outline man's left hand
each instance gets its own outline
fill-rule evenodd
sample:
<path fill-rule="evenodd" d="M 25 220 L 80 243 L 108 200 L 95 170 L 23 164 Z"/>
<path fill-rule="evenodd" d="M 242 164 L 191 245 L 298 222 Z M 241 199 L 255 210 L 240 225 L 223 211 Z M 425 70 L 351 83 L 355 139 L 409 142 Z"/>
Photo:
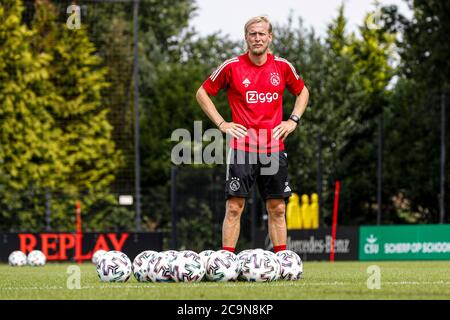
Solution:
<path fill-rule="evenodd" d="M 297 126 L 297 125 L 294 121 L 290 120 L 286 121 L 283 121 L 277 126 L 273 129 L 273 138 L 278 139 L 282 139 L 280 140 L 284 141 L 290 133 L 294 131 Z"/>

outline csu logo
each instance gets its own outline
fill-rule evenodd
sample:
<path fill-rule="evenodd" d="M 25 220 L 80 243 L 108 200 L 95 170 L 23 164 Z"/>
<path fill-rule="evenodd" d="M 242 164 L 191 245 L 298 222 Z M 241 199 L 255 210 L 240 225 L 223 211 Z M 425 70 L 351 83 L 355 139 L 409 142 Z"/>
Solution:
<path fill-rule="evenodd" d="M 364 246 L 364 253 L 367 254 L 378 254 L 379 252 L 379 244 L 376 243 L 377 239 L 372 233 L 368 238 L 366 238 L 367 243 Z"/>
<path fill-rule="evenodd" d="M 246 102 L 251 104 L 261 102 L 259 103 L 269 102 L 269 103 L 278 99 L 280 95 L 276 92 L 272 93 L 271 92 L 265 93 L 259 93 L 256 91 L 247 91 L 246 94 Z"/>

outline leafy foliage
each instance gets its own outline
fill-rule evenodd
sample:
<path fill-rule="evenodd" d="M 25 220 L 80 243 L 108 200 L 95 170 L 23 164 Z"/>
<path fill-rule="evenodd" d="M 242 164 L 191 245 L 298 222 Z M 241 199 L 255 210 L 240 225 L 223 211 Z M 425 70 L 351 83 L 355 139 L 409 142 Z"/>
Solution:
<path fill-rule="evenodd" d="M 401 16 L 395 6 L 381 7 L 383 28 L 369 28 L 364 22 L 355 34 L 347 32 L 345 6 L 341 6 L 322 38 L 304 27 L 301 19 L 291 16 L 285 24 L 274 26 L 273 52 L 293 63 L 310 90 L 310 102 L 301 125 L 285 142 L 289 155 L 291 184 L 296 193 L 322 192 L 322 224 L 330 224 L 335 180 L 341 180 L 340 224 L 375 223 L 377 154 L 380 120 L 384 121 L 383 186 L 383 223 L 436 222 L 438 210 L 439 170 L 439 109 L 441 94 L 449 91 L 449 4 L 445 1 L 407 0 L 415 14 L 411 20 Z M 29 10 L 32 3 L 34 17 L 22 17 L 23 6 L 20 0 L 6 0 L 0 6 L 0 209 L 3 229 L 44 229 L 46 209 L 52 212 L 52 227 L 62 230 L 73 228 L 72 204 L 76 198 L 83 197 L 86 227 L 91 230 L 108 229 L 115 230 L 134 228 L 134 211 L 115 205 L 118 190 L 134 193 L 133 88 L 133 3 L 97 3 L 89 7 L 82 30 L 68 30 L 58 13 L 66 3 L 52 5 L 49 0 L 24 0 Z M 195 93 L 207 76 L 223 61 L 244 51 L 241 42 L 235 42 L 217 33 L 202 38 L 188 23 L 197 11 L 194 0 L 143 0 L 139 6 L 139 104 L 141 136 L 141 180 L 144 229 L 170 231 L 171 150 L 175 143 L 170 140 L 172 132 L 180 127 L 193 133 L 194 121 L 202 121 L 203 132 L 214 126 L 198 106 Z M 220 238 L 219 228 L 223 213 L 223 200 L 217 197 L 223 188 L 220 166 L 193 165 L 189 168 L 180 168 L 184 176 L 177 181 L 180 246 L 201 249 L 218 245 Z M 231 118 L 226 93 L 222 92 L 213 99 L 220 113 L 227 119 Z M 287 92 L 283 98 L 285 119 L 291 113 L 295 98 Z"/>
<path fill-rule="evenodd" d="M 47 1 L 36 2 L 36 8 L 31 30 L 21 23 L 22 5 L 17 1 L 10 7 L 2 7 L 2 17 L 6 23 L 2 25 L 2 46 L 0 50 L 5 62 L 1 92 L 2 108 L 2 167 L 8 174 L 2 198 L 7 214 L 16 214 L 18 218 L 10 227 L 33 230 L 43 229 L 44 223 L 43 217 L 45 210 L 52 210 L 52 226 L 58 229 L 72 229 L 73 225 L 67 217 L 77 199 L 84 193 L 90 194 L 91 202 L 111 200 L 106 191 L 114 178 L 115 172 L 122 162 L 122 155 L 116 152 L 111 136 L 112 128 L 107 119 L 108 110 L 101 106 L 101 93 L 108 85 L 105 79 L 106 69 L 100 67 L 101 60 L 95 54 L 95 49 L 83 29 L 73 31 L 57 23 L 53 6 Z M 59 195 L 53 202 L 50 195 Z"/>

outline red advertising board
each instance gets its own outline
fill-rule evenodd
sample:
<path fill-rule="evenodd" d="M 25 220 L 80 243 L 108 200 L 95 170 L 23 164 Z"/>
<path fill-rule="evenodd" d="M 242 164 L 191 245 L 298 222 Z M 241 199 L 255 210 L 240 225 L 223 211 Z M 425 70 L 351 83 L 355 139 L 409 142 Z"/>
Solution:
<path fill-rule="evenodd" d="M 106 251 L 115 250 L 121 251 L 125 253 L 132 259 L 141 252 L 147 250 L 162 251 L 162 235 L 156 232 L 148 233 L 128 233 L 124 232 L 122 233 L 17 233 L 0 233 L 0 261 L 6 262 L 10 253 L 15 250 L 20 250 L 27 254 L 33 250 L 41 250 L 46 256 L 48 261 L 78 261 L 91 260 L 92 256 L 94 252 L 101 249 Z"/>

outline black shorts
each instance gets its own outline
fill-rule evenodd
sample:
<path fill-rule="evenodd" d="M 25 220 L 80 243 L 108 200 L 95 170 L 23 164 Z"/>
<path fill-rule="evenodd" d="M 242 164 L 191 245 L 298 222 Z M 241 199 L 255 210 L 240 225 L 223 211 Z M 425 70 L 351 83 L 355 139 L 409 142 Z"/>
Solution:
<path fill-rule="evenodd" d="M 242 197 L 248 197 L 253 186 L 256 181 L 261 196 L 264 200 L 271 199 L 288 199 L 291 195 L 291 190 L 288 179 L 288 168 L 287 153 L 283 151 L 269 154 L 264 154 L 252 153 L 239 150 L 230 149 L 227 159 L 227 164 L 225 190 L 226 200 L 231 196 Z"/>

